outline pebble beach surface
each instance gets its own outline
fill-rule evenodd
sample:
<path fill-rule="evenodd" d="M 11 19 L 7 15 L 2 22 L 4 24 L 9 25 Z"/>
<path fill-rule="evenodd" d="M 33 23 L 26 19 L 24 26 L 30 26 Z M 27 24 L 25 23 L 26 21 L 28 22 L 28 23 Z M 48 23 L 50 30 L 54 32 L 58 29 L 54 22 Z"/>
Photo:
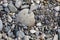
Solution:
<path fill-rule="evenodd" d="M 60 0 L 0 0 L 0 40 L 60 40 Z"/>

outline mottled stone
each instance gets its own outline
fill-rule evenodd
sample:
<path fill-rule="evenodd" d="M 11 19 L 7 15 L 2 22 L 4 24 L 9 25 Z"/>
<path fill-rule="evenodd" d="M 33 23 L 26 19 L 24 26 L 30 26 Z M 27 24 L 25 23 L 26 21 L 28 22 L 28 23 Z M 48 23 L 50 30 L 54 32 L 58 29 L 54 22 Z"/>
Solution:
<path fill-rule="evenodd" d="M 20 11 L 17 16 L 17 21 L 23 23 L 21 24 L 25 24 L 27 26 L 34 26 L 35 23 L 34 14 L 33 12 L 28 13 L 29 11 L 29 9 L 24 9 Z"/>
<path fill-rule="evenodd" d="M 18 9 L 22 4 L 22 0 L 16 0 L 15 5 Z"/>
<path fill-rule="evenodd" d="M 17 10 L 17 8 L 11 3 L 9 3 L 8 6 L 11 12 L 16 12 Z"/>

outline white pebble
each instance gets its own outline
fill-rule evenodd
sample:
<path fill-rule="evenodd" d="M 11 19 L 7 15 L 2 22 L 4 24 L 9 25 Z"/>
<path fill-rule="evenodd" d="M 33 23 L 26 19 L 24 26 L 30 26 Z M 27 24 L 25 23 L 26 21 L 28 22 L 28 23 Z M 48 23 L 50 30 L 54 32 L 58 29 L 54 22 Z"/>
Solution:
<path fill-rule="evenodd" d="M 54 40 L 58 40 L 58 35 L 56 33 L 53 39 Z"/>
<path fill-rule="evenodd" d="M 36 33 L 36 30 L 32 30 L 34 29 L 30 30 L 31 33 Z"/>
<path fill-rule="evenodd" d="M 57 11 L 60 11 L 60 6 L 56 6 L 54 9 Z"/>
<path fill-rule="evenodd" d="M 37 26 L 42 26 L 41 22 L 40 22 L 35 25 Z"/>
<path fill-rule="evenodd" d="M 12 20 L 12 19 L 8 14 L 8 21 L 11 22 Z"/>
<path fill-rule="evenodd" d="M 2 20 L 0 18 L 0 31 L 1 31 L 3 27 Z"/>

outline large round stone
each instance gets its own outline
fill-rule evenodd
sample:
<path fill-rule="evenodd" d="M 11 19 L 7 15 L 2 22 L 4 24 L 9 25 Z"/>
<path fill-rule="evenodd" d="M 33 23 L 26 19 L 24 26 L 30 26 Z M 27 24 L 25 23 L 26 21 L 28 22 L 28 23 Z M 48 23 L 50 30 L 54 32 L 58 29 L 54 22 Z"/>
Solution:
<path fill-rule="evenodd" d="M 31 12 L 29 14 L 29 9 L 24 9 L 20 11 L 17 16 L 17 21 L 22 23 L 23 24 L 27 26 L 34 26 L 35 23 L 34 14 L 35 13 Z"/>

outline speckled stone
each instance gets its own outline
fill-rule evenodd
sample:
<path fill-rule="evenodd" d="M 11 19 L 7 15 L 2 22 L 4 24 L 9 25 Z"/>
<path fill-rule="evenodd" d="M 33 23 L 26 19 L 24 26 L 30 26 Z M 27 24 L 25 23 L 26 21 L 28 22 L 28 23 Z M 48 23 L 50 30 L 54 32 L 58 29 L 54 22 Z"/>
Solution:
<path fill-rule="evenodd" d="M 29 11 L 29 9 L 24 9 L 20 11 L 17 16 L 17 21 L 23 23 L 21 24 L 25 24 L 27 26 L 34 26 L 35 23 L 34 14 L 33 12 L 28 13 Z"/>

